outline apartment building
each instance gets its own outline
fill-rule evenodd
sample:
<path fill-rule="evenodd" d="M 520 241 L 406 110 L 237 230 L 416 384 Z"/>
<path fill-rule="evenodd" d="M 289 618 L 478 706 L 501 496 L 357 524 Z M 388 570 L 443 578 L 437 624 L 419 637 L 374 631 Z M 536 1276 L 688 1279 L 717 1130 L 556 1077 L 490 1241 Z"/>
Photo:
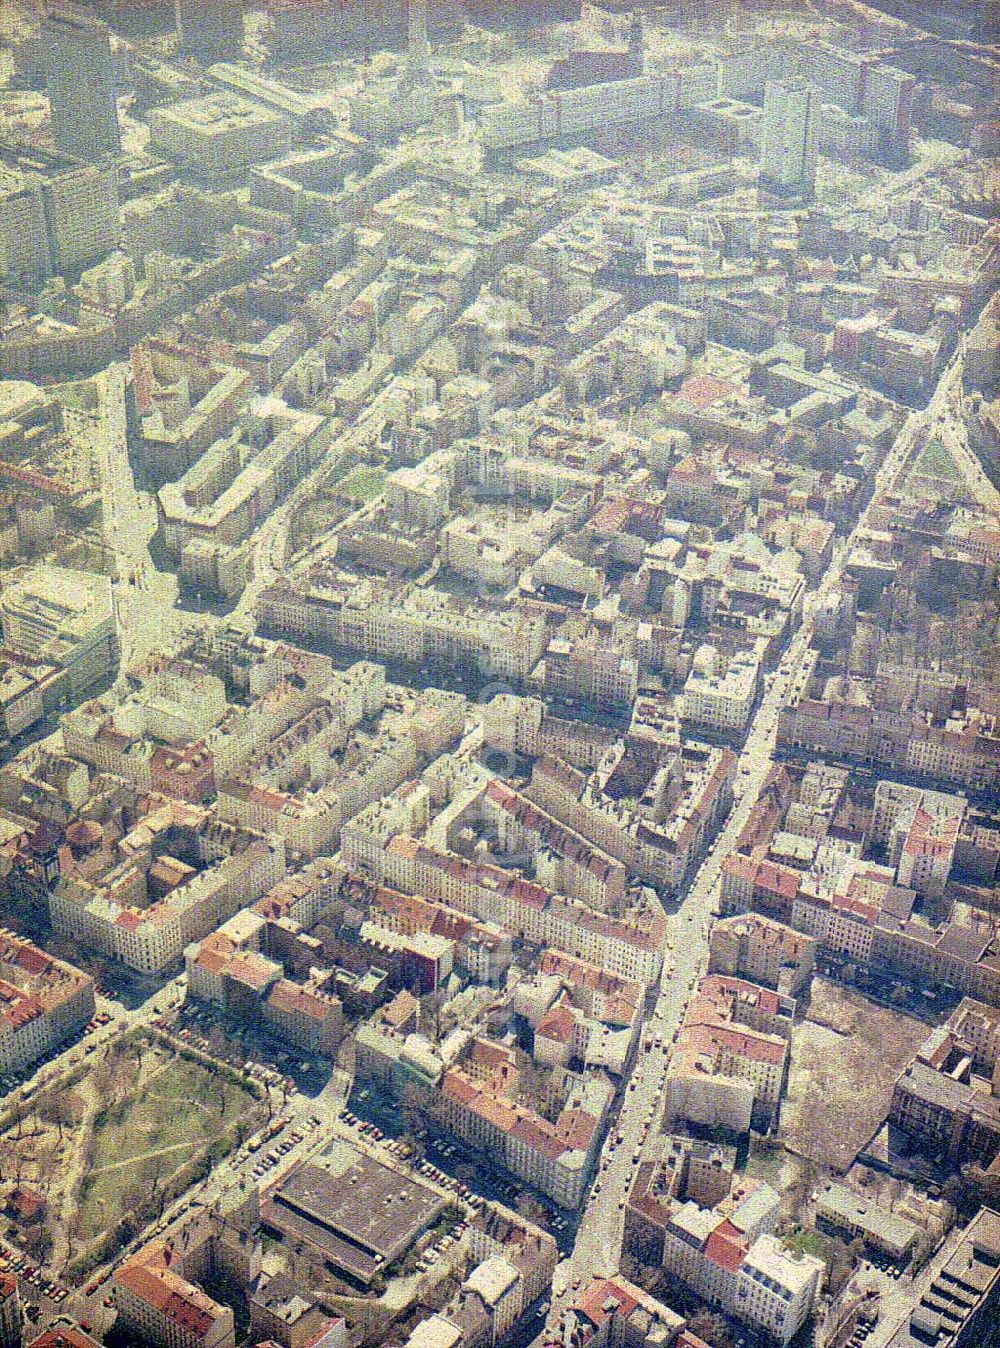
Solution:
<path fill-rule="evenodd" d="M 22 1341 L 23 1315 L 19 1292 L 19 1284 L 15 1273 L 2 1273 L 0 1277 L 0 1347 L 5 1348 L 21 1348 Z"/>
<path fill-rule="evenodd" d="M 274 396 L 253 403 L 248 414 L 250 431 L 240 428 L 212 444 L 178 481 L 165 484 L 157 494 L 163 514 L 164 541 L 172 556 L 178 558 L 189 544 L 196 541 L 234 546 L 247 538 L 285 496 L 317 464 L 328 449 L 332 434 L 329 421 L 321 416 L 293 409 Z"/>
<path fill-rule="evenodd" d="M 897 868 L 898 882 L 929 898 L 940 898 L 951 873 L 968 805 L 965 797 L 920 789 L 889 781 L 882 781 L 876 786 L 872 830 L 873 839 L 885 846 L 890 862 Z"/>
<path fill-rule="evenodd" d="M 657 981 L 662 967 L 665 925 L 662 911 L 646 910 L 620 918 L 611 917 L 497 866 L 480 863 L 421 843 L 401 832 L 392 837 L 375 858 L 376 873 L 390 885 L 434 898 L 502 927 L 513 936 L 545 946 L 553 946 L 624 977 L 638 979 L 647 984 Z M 353 865 L 354 848 L 344 848 L 347 864 Z"/>
<path fill-rule="evenodd" d="M 841 701 L 822 700 L 806 695 L 780 708 L 777 743 L 780 750 L 801 755 L 825 755 L 887 770 L 896 769 L 922 777 L 983 792 L 1000 790 L 1000 733 L 994 716 L 973 706 L 941 717 L 872 705 L 862 697 Z"/>
<path fill-rule="evenodd" d="M 0 931 L 0 1073 L 20 1072 L 70 1036 L 78 1033 L 94 1014 L 95 1006 L 94 980 L 71 966 L 50 956 L 26 940 L 9 931 Z"/>
<path fill-rule="evenodd" d="M 818 1295 L 825 1271 L 824 1261 L 807 1254 L 793 1255 L 772 1232 L 777 1218 L 777 1197 L 765 1184 L 755 1188 L 755 1181 L 742 1179 L 726 1200 L 712 1209 L 702 1209 L 691 1200 L 674 1209 L 664 1231 L 663 1267 L 702 1299 L 720 1307 L 749 1327 L 784 1345 L 791 1341 L 804 1323 Z"/>
<path fill-rule="evenodd" d="M 261 1020 L 274 1034 L 292 1044 L 307 1055 L 334 1056 L 344 1032 L 344 1020 L 341 1000 L 328 989 L 333 975 L 314 974 L 305 985 L 281 977 L 271 988 L 261 1005 Z"/>
<path fill-rule="evenodd" d="M 324 639 L 341 650 L 360 652 L 374 659 L 392 661 L 423 668 L 476 668 L 484 675 L 523 682 L 543 654 L 546 629 L 541 617 L 533 613 L 474 605 L 428 589 L 392 586 L 382 581 L 332 572 L 323 562 L 293 584 L 282 581 L 261 593 L 255 612 L 260 626 L 283 635 Z"/>
<path fill-rule="evenodd" d="M 626 1071 L 639 1038 L 644 991 L 640 983 L 615 977 L 604 970 L 556 951 L 545 951 L 536 976 L 522 979 L 512 991 L 507 1005 L 510 1012 L 524 1018 L 533 1030 L 533 1057 L 541 1066 L 567 1068 L 573 1062 L 582 1063 L 585 1069 L 602 1069 L 620 1078 Z"/>
<path fill-rule="evenodd" d="M 948 1021 L 931 1034 L 895 1082 L 888 1119 L 910 1137 L 914 1146 L 931 1155 L 943 1154 L 953 1166 L 971 1161 L 988 1168 L 1000 1153 L 1000 1090 L 995 1053 L 997 1014 L 992 1008 L 978 1007 L 966 999 Z M 989 1031 L 991 1041 L 983 1043 L 982 1031 Z"/>
<path fill-rule="evenodd" d="M 669 1345 L 673 1348 L 707 1348 L 706 1342 L 686 1328 L 684 1318 L 621 1276 L 593 1278 L 571 1296 L 568 1307 L 561 1315 L 554 1337 L 543 1336 L 543 1348 L 556 1348 L 567 1340 L 584 1348 L 630 1348 L 634 1344 L 650 1343 Z"/>
<path fill-rule="evenodd" d="M 483 719 L 485 743 L 488 747 L 533 758 L 550 757 L 593 770 L 619 737 L 608 728 L 559 716 L 550 711 L 540 699 L 519 697 L 511 693 L 499 693 L 485 706 Z"/>
<path fill-rule="evenodd" d="M 354 875 L 347 880 L 348 893 L 366 904 L 370 923 L 375 927 L 409 936 L 422 933 L 447 939 L 454 951 L 454 967 L 473 982 L 496 985 L 501 983 L 512 961 L 512 943 L 510 934 L 494 923 L 480 922 L 458 909 L 411 894 L 404 894 L 381 885 L 375 886 Z"/>
<path fill-rule="evenodd" d="M 621 913 L 625 898 L 626 870 L 621 862 L 589 842 L 572 827 L 566 825 L 501 780 L 493 778 L 474 797 L 455 821 L 455 829 L 460 831 L 465 820 L 483 819 L 496 828 L 498 852 L 510 855 L 528 854 L 536 859 L 536 873 L 547 878 L 552 888 L 575 895 L 599 912 Z"/>
<path fill-rule="evenodd" d="M 168 1348 L 235 1348 L 235 1334 L 231 1309 L 220 1304 L 168 1267 L 153 1269 L 132 1261 L 114 1273 L 113 1292 L 116 1309 L 123 1323 L 144 1340 Z"/>
<path fill-rule="evenodd" d="M 665 1115 L 668 1125 L 679 1120 L 706 1126 L 717 1125 L 736 1133 L 747 1131 L 752 1126 L 764 1131 L 774 1125 L 787 1074 L 790 1030 L 795 1006 L 793 999 L 741 979 L 711 974 L 702 980 L 697 993 L 689 1004 L 668 1069 Z"/>
<path fill-rule="evenodd" d="M 710 936 L 709 971 L 747 979 L 793 997 L 808 991 L 815 962 L 816 939 L 757 913 L 752 912 L 714 922 Z"/>
<path fill-rule="evenodd" d="M 90 874 L 69 862 L 49 894 L 50 915 L 55 931 L 145 973 L 157 973 L 176 963 L 190 943 L 201 939 L 243 907 L 266 894 L 285 873 L 285 850 L 279 839 L 267 839 L 217 824 L 203 811 L 185 816 L 185 807 L 172 801 L 140 822 L 132 835 L 127 835 L 105 868 Z M 131 850 L 137 839 L 149 845 L 159 833 L 171 837 L 177 821 L 196 864 L 173 858 L 155 864 L 151 853 Z"/>
<path fill-rule="evenodd" d="M 685 721 L 721 732 L 740 732 L 746 729 L 759 689 L 761 655 L 759 651 L 737 651 L 728 661 L 722 658 L 717 648 L 709 643 L 703 643 L 696 652 L 683 690 L 681 715 Z"/>
<path fill-rule="evenodd" d="M 252 1283 L 261 1272 L 260 1214 L 258 1190 L 243 1182 L 208 1205 L 196 1209 L 173 1236 L 148 1242 L 115 1269 L 110 1288 L 120 1322 L 130 1337 L 163 1348 L 235 1348 L 236 1340 L 233 1311 L 208 1295 L 200 1284 L 211 1279 L 230 1279 L 243 1284 Z"/>
<path fill-rule="evenodd" d="M 243 409 L 248 405 L 254 389 L 253 374 L 233 364 L 222 364 L 196 349 L 163 340 L 150 339 L 134 347 L 132 358 L 136 404 L 141 421 L 142 463 L 158 484 L 181 477 L 213 444 L 232 431 Z"/>
<path fill-rule="evenodd" d="M 498 1043 L 473 1037 L 459 1060 L 446 1069 L 429 1105 L 441 1125 L 474 1146 L 492 1153 L 511 1171 L 567 1209 L 578 1207 L 591 1177 L 614 1094 L 611 1084 L 597 1076 L 578 1077 L 565 1073 L 562 1106 L 554 1122 L 519 1102 L 519 1072 L 513 1052 Z"/>
<path fill-rule="evenodd" d="M 722 870 L 722 909 L 728 915 L 753 909 L 814 937 L 820 948 L 849 963 L 923 987 L 935 985 L 1000 1006 L 1000 942 L 993 932 L 974 917 L 934 923 L 914 919 L 914 890 L 897 884 L 895 870 L 859 861 L 856 857 L 841 857 L 828 877 L 816 877 L 764 857 L 735 853 L 725 859 Z"/>
<path fill-rule="evenodd" d="M 590 775 L 547 754 L 535 761 L 527 796 L 627 869 L 648 882 L 669 889 L 679 886 L 730 807 L 736 759 L 730 750 L 693 742 L 675 744 L 668 738 L 658 743 L 647 735 L 627 735 L 606 751 Z M 581 894 L 596 906 L 593 895 Z"/>
<path fill-rule="evenodd" d="M 468 1239 L 472 1268 L 459 1290 L 442 1310 L 423 1321 L 412 1331 L 405 1348 L 433 1348 L 440 1343 L 489 1347 L 502 1342 L 536 1300 L 549 1289 L 559 1252 L 552 1237 L 500 1205 L 484 1204 L 470 1225 Z"/>

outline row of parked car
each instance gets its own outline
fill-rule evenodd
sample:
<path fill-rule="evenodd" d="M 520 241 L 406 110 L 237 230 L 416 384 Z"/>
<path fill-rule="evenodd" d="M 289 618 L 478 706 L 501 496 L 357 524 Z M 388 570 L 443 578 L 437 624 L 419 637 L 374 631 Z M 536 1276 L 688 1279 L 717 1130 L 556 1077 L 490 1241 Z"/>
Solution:
<path fill-rule="evenodd" d="M 297 1130 L 292 1130 L 282 1140 L 276 1143 L 264 1155 L 260 1156 L 253 1168 L 252 1173 L 255 1178 L 260 1178 L 280 1160 L 286 1154 L 303 1141 L 303 1134 Z"/>
<path fill-rule="evenodd" d="M 0 1272 L 14 1272 L 22 1283 L 28 1283 L 55 1304 L 60 1304 L 69 1294 L 69 1290 L 58 1283 L 46 1279 L 41 1269 L 32 1265 L 25 1256 L 5 1245 L 0 1245 Z"/>
<path fill-rule="evenodd" d="M 403 1159 L 409 1158 L 409 1164 L 416 1172 L 432 1180 L 440 1186 L 450 1190 L 474 1207 L 481 1206 L 482 1201 L 466 1186 L 425 1159 L 412 1157 L 412 1147 L 386 1136 L 382 1130 L 369 1121 L 359 1119 L 351 1110 L 340 1110 L 339 1119 L 373 1143 L 382 1143 L 385 1149 Z"/>
<path fill-rule="evenodd" d="M 88 1035 L 105 1026 L 110 1023 L 111 1017 L 108 1012 L 100 1012 L 90 1021 L 89 1021 L 82 1032 L 84 1036 Z"/>
<path fill-rule="evenodd" d="M 460 1240 L 468 1225 L 466 1221 L 460 1221 L 421 1254 L 416 1264 L 417 1272 L 425 1272 L 435 1265 L 444 1254 Z"/>

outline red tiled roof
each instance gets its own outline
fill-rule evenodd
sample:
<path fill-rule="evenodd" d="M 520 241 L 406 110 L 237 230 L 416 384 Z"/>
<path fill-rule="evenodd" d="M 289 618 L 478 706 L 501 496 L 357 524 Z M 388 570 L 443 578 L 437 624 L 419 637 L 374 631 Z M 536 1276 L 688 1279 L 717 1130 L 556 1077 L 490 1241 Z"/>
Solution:
<path fill-rule="evenodd" d="M 735 385 L 706 374 L 689 377 L 680 387 L 677 397 L 701 409 L 708 407 L 739 392 Z"/>
<path fill-rule="evenodd" d="M 710 1235 L 704 1251 L 708 1258 L 731 1273 L 735 1273 L 742 1264 L 747 1248 L 747 1242 L 738 1229 L 725 1219 Z"/>

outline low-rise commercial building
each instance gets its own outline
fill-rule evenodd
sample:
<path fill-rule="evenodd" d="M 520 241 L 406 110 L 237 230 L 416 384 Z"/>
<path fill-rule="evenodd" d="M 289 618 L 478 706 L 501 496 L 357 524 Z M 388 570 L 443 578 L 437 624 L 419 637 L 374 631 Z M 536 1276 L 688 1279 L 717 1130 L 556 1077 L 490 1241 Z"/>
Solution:
<path fill-rule="evenodd" d="M 919 1234 L 916 1224 L 892 1212 L 878 1203 L 864 1197 L 842 1184 L 830 1181 L 820 1192 L 816 1200 L 815 1221 L 819 1229 L 841 1236 L 848 1241 L 859 1239 L 870 1249 L 885 1254 L 900 1265 L 907 1261 Z"/>
<path fill-rule="evenodd" d="M 152 149 L 204 176 L 225 175 L 248 165 L 279 158 L 290 149 L 290 123 L 285 117 L 264 106 L 230 93 L 215 93 L 150 110 L 148 117 Z"/>
<path fill-rule="evenodd" d="M 888 1342 L 888 1348 L 925 1348 L 930 1343 L 945 1348 L 993 1348 L 998 1339 L 1000 1296 L 1000 1213 L 984 1206 L 967 1227 L 956 1248 L 947 1247 L 934 1259 L 931 1278 L 917 1305 L 905 1307 L 900 1315 L 898 1327 Z"/>

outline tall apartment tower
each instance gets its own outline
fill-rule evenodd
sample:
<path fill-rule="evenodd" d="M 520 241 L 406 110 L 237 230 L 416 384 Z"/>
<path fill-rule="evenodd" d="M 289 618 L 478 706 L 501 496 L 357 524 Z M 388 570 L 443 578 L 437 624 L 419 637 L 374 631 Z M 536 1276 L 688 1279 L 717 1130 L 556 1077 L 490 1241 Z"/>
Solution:
<path fill-rule="evenodd" d="M 761 186 L 780 195 L 810 196 L 814 193 L 817 155 L 818 121 L 820 110 L 818 93 L 814 87 L 805 82 L 797 81 L 768 81 L 765 85 L 763 128 L 760 160 Z"/>
<path fill-rule="evenodd" d="M 50 12 L 43 26 L 42 34 L 48 95 L 51 107 L 52 127 L 56 148 L 78 158 L 92 162 L 119 154 L 121 149 L 116 102 L 115 68 L 108 27 L 82 10 L 58 8 Z"/>
<path fill-rule="evenodd" d="M 410 0 L 408 8 L 408 31 L 407 60 L 408 72 L 412 78 L 420 78 L 426 75 L 430 61 L 430 46 L 428 36 L 427 0 Z"/>
<path fill-rule="evenodd" d="M 239 60 L 243 41 L 243 12 L 241 0 L 174 0 L 175 25 L 181 51 L 206 62 Z"/>

